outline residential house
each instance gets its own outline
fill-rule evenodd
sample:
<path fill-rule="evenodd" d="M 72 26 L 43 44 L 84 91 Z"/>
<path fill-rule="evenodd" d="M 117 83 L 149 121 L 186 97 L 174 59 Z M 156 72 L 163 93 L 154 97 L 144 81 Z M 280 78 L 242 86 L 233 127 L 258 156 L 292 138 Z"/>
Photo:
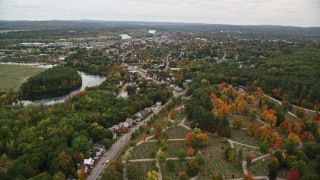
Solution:
<path fill-rule="evenodd" d="M 105 147 L 102 145 L 99 144 L 95 146 L 94 147 L 91 152 L 91 156 L 93 159 L 97 159 L 102 155 L 105 150 Z"/>

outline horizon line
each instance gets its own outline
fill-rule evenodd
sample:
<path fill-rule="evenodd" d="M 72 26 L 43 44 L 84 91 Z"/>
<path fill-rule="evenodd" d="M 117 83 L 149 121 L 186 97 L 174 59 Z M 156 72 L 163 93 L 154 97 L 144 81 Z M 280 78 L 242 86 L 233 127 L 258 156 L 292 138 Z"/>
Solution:
<path fill-rule="evenodd" d="M 221 23 L 213 23 L 195 22 L 185 22 L 167 21 L 152 21 L 134 20 L 104 20 L 86 19 L 72 19 L 74 20 L 68 19 L 59 19 L 41 20 L 12 20 L 0 19 L 0 21 L 15 22 L 23 21 L 36 22 L 41 22 L 48 21 L 46 22 L 55 21 L 74 21 L 72 22 L 81 21 L 87 21 L 87 22 L 91 21 L 110 22 L 130 22 L 135 23 L 133 22 L 139 23 L 137 22 L 144 23 L 159 23 L 178 24 L 189 24 L 208 25 L 219 25 L 238 26 L 275 26 L 290 27 L 309 28 L 320 28 L 320 26 L 307 26 L 289 25 L 271 24 L 255 24 L 257 25 L 251 24 L 231 24 L 225 23 L 227 24 Z"/>

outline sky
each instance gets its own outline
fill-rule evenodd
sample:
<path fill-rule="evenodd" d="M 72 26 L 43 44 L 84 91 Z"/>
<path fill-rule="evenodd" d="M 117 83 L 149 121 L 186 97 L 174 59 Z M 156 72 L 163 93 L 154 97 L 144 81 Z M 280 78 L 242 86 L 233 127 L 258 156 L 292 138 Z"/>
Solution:
<path fill-rule="evenodd" d="M 320 27 L 320 0 L 0 0 L 0 20 L 85 20 L 83 19 L 114 21 L 141 21 L 164 22 L 208 23 L 213 24 L 257 25 L 284 25 L 308 27 L 313 26 Z"/>

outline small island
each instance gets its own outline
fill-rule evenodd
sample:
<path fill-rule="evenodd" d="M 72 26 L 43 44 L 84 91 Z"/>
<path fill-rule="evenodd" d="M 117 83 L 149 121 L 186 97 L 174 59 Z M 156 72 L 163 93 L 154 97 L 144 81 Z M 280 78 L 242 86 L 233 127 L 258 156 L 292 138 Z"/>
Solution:
<path fill-rule="evenodd" d="M 46 70 L 30 78 L 25 82 L 21 85 L 20 89 L 21 93 L 21 97 L 24 99 L 35 100 L 37 99 L 53 97 L 63 95 L 70 92 L 75 89 L 79 88 L 82 84 L 82 79 L 76 70 L 60 66 L 57 66 Z"/>

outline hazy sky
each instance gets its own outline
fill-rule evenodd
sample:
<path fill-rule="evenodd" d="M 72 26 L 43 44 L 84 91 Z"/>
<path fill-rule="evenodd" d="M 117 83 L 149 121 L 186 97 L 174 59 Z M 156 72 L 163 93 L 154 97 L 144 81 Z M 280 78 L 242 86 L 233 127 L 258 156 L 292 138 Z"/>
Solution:
<path fill-rule="evenodd" d="M 0 20 L 51 20 L 55 19 L 62 20 L 80 20 L 84 19 L 101 20 L 128 21 L 151 21 L 174 22 L 188 22 L 218 24 L 235 24 L 258 25 L 262 24 L 273 25 L 317 26 L 320 26 L 320 0 L 85 0 L 0 0 Z"/>

